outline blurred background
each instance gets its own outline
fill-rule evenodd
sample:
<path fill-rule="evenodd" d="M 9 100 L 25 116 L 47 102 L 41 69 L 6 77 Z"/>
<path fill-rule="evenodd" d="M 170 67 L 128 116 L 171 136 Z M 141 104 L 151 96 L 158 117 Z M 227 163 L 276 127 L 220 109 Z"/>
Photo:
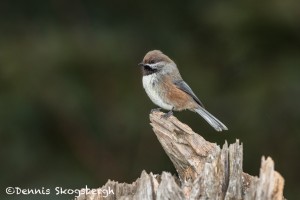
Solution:
<path fill-rule="evenodd" d="M 285 197 L 289 199 L 300 199 L 300 159 L 300 11 L 300 2 L 295 0 L 239 1 L 169 1 L 139 1 L 135 0 L 123 1 L 58 1 L 54 0 L 34 1 L 0 1 L 0 186 L 2 199 L 69 199 L 75 195 L 55 195 L 54 187 L 70 188 L 101 187 L 109 179 L 130 183 L 138 178 L 143 170 L 159 174 L 163 171 L 176 172 L 153 133 L 149 124 L 149 111 L 155 107 L 146 95 L 142 87 L 140 70 L 137 65 L 149 50 L 160 49 L 176 62 L 184 78 L 204 104 L 206 108 L 229 127 L 229 131 L 225 133 L 218 133 L 196 114 L 191 112 L 174 113 L 182 122 L 186 123 L 208 140 L 223 145 L 226 139 L 231 144 L 238 138 L 244 144 L 244 171 L 252 175 L 259 175 L 261 155 L 270 156 L 275 160 L 275 167 L 286 180 Z M 9 186 L 28 188 L 51 188 L 51 195 L 5 195 L 5 188 Z"/>

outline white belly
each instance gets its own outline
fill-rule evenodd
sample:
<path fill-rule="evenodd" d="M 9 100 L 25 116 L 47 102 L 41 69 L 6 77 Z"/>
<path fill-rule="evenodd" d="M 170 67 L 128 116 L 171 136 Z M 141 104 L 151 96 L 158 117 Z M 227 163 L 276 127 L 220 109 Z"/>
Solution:
<path fill-rule="evenodd" d="M 154 74 L 149 74 L 151 75 L 143 76 L 142 82 L 143 80 L 143 86 L 147 94 L 152 101 L 153 103 L 166 110 L 170 110 L 174 107 L 168 104 L 164 101 L 163 100 L 160 95 L 155 88 L 156 88 L 159 86 L 155 86 L 156 75 Z"/>

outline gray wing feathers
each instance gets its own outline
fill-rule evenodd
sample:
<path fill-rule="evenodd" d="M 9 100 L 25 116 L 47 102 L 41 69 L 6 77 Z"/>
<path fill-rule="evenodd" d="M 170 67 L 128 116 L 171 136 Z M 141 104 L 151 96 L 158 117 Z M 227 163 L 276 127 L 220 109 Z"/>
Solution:
<path fill-rule="evenodd" d="M 175 81 L 174 83 L 177 87 L 191 96 L 200 106 L 204 107 L 202 103 L 197 97 L 192 90 L 192 89 L 188 86 L 189 85 L 182 80 L 178 80 L 180 81 Z"/>
<path fill-rule="evenodd" d="M 215 130 L 220 131 L 224 130 L 228 130 L 228 129 L 224 124 L 211 114 L 205 109 L 202 103 L 193 92 L 191 88 L 182 80 L 181 80 L 174 82 L 174 83 L 177 87 L 191 96 L 200 106 L 199 108 L 195 109 L 195 111 L 205 119 Z"/>

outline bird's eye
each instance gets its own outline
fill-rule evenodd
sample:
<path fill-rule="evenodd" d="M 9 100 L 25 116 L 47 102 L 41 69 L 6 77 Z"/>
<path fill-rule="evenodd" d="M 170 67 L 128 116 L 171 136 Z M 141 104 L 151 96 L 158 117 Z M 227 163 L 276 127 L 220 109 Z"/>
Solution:
<path fill-rule="evenodd" d="M 154 60 L 149 60 L 151 61 L 148 63 L 153 64 L 156 62 Z"/>

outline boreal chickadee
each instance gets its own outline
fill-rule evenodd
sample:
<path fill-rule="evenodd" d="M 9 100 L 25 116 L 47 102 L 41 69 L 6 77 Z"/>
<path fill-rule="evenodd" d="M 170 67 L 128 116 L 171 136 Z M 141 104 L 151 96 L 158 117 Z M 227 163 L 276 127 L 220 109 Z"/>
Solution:
<path fill-rule="evenodd" d="M 142 77 L 143 86 L 147 94 L 153 103 L 164 109 L 170 111 L 166 114 L 166 118 L 174 113 L 171 111 L 181 111 L 187 109 L 197 113 L 201 116 L 217 131 L 229 130 L 221 121 L 220 121 L 206 110 L 203 105 L 186 82 L 184 82 L 174 61 L 160 51 L 158 50 L 148 51 L 143 60 L 139 65 L 142 69 L 143 79 Z"/>

